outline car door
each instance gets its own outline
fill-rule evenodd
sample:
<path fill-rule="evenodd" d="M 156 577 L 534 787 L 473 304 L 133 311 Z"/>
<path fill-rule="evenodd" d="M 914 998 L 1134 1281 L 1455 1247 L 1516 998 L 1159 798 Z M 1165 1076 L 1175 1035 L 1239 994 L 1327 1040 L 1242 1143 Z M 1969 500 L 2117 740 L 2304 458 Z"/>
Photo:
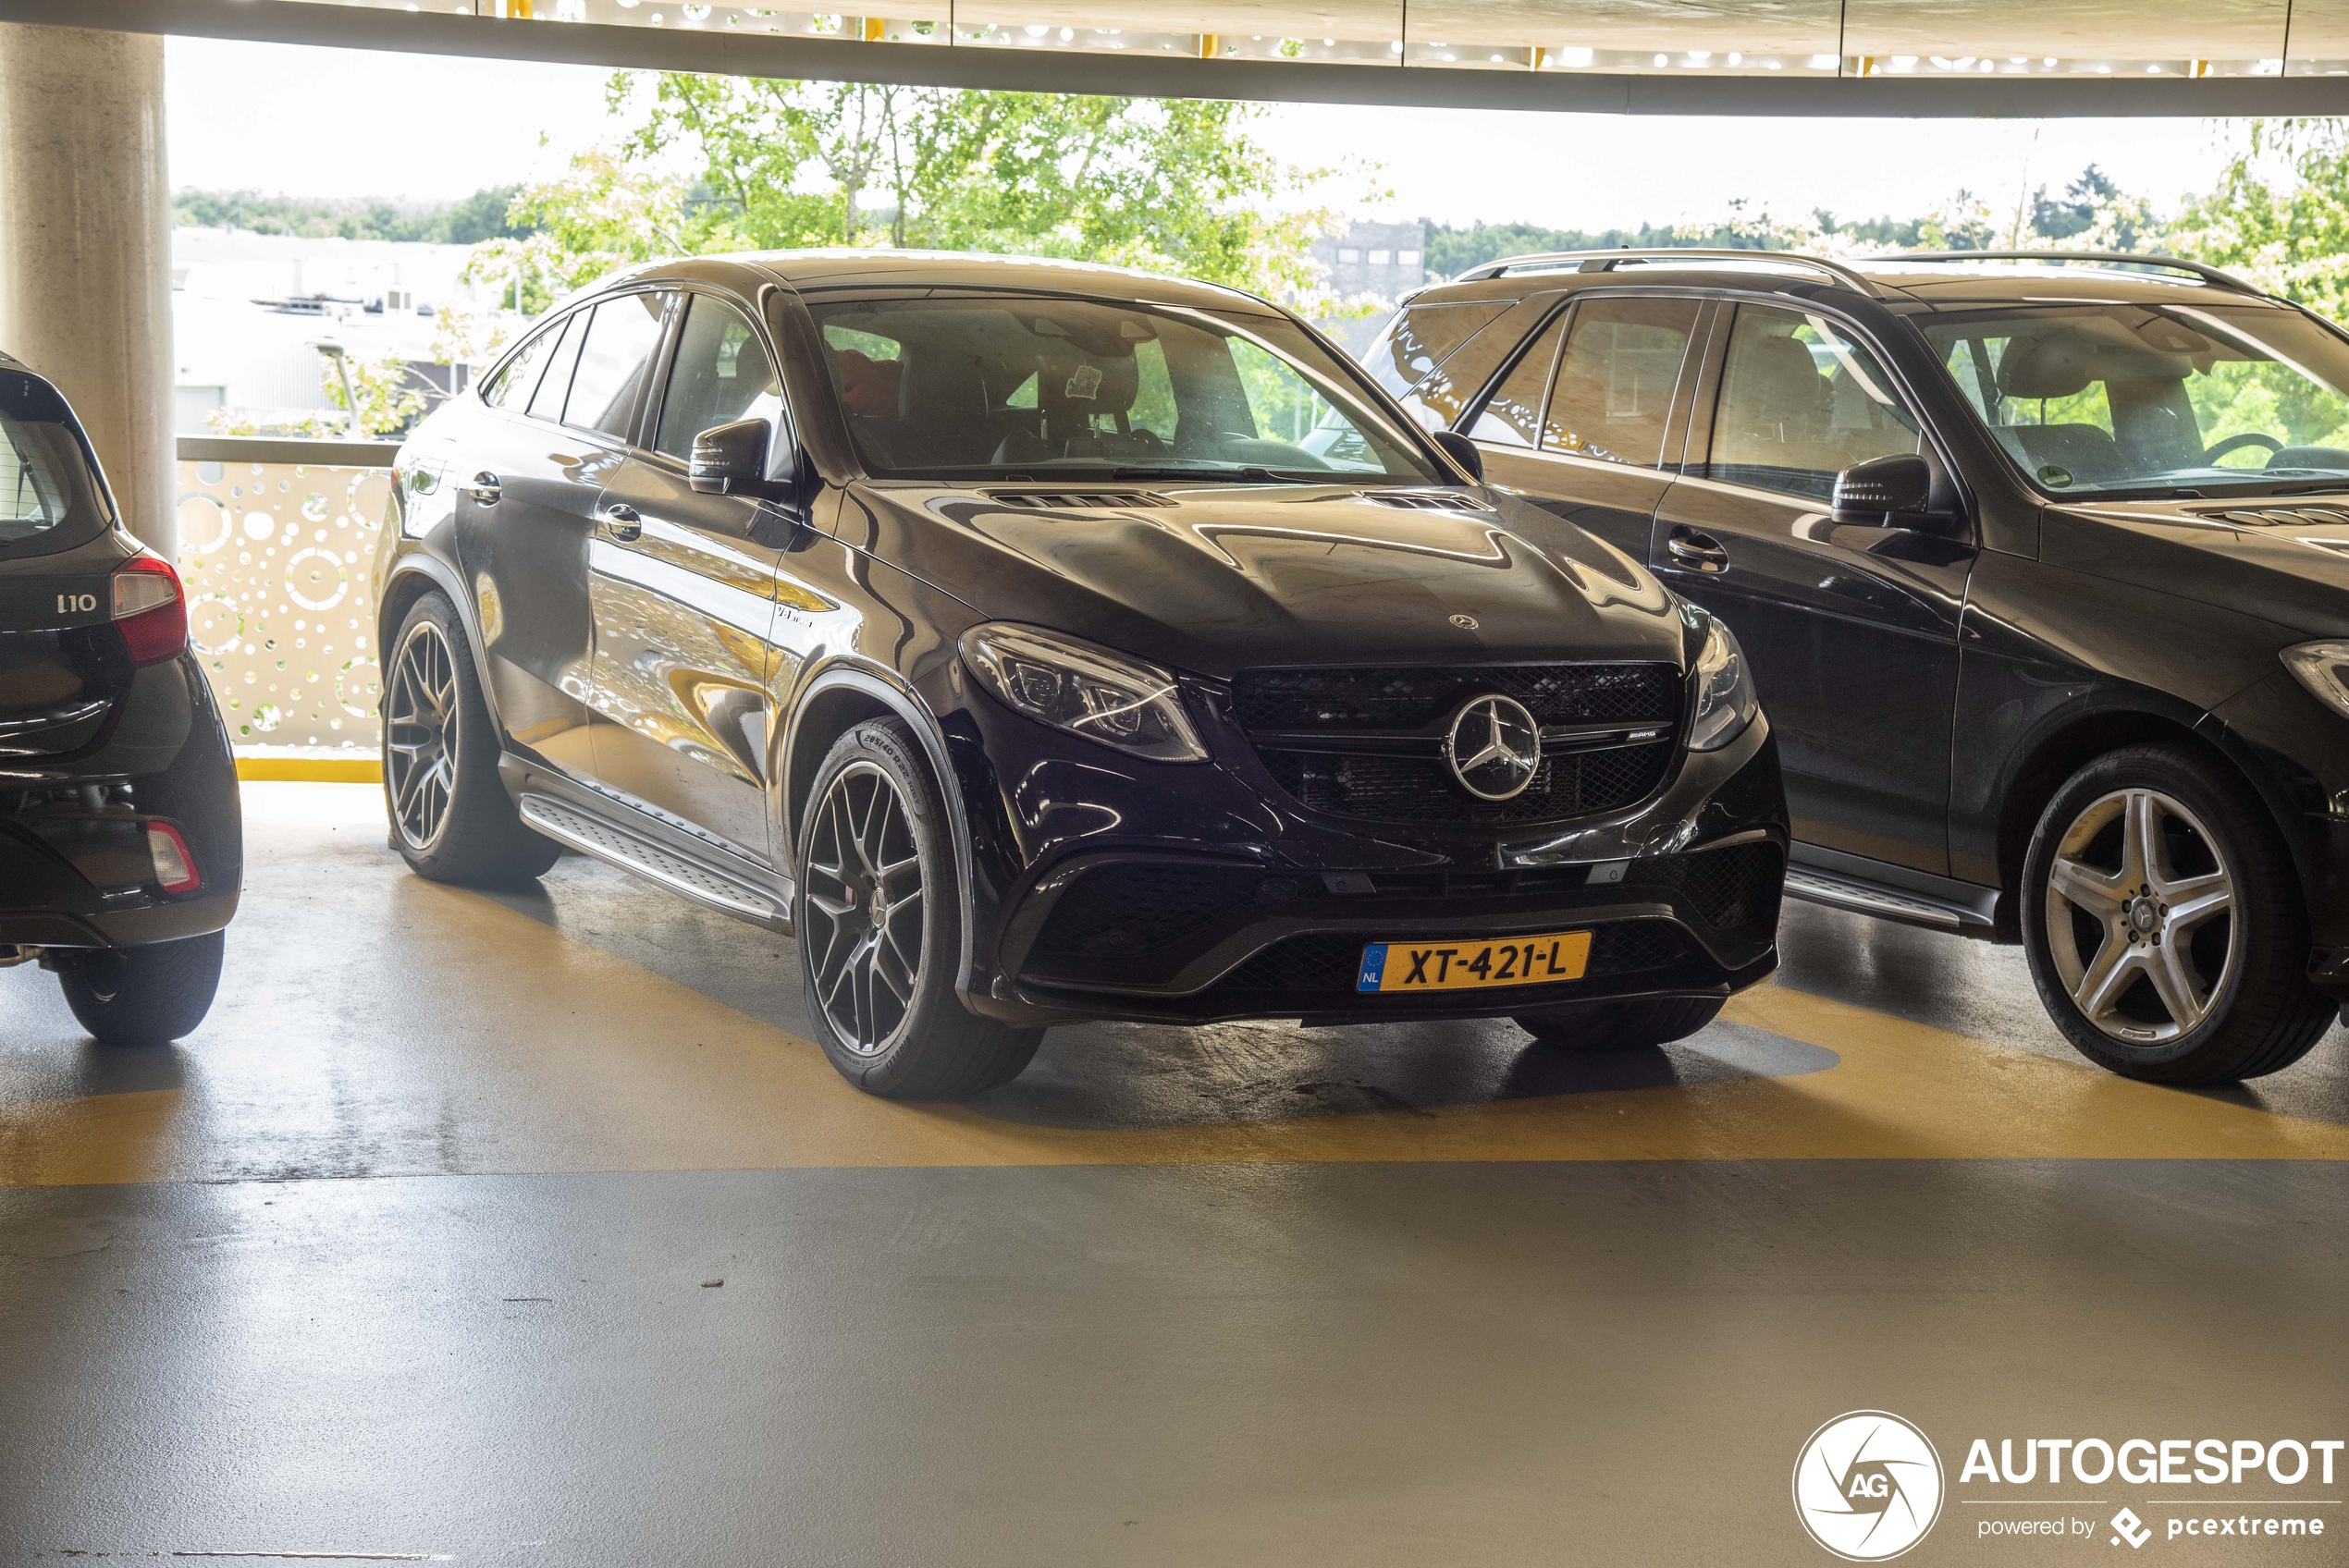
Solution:
<path fill-rule="evenodd" d="M 1664 497 L 1655 521 L 1650 565 L 1672 586 L 1728 622 L 1745 650 L 1779 743 L 1796 838 L 1809 844 L 1936 875 L 1948 873 L 1947 817 L 1961 615 L 1974 547 L 1969 534 L 1833 523 L 1827 510 L 1837 472 L 1868 458 L 1923 450 L 1940 474 L 1948 472 L 1885 361 L 1851 325 L 1802 306 L 1738 302 L 1698 386 L 1687 467 Z"/>
<path fill-rule="evenodd" d="M 1530 340 L 1463 427 L 1482 451 L 1486 480 L 1612 543 L 1636 561 L 1646 557 L 1652 518 L 1679 458 L 1678 417 L 1709 304 L 1698 297 L 1638 293 L 1581 297 L 1557 310 Z"/>
<path fill-rule="evenodd" d="M 683 299 L 664 382 L 647 411 L 646 445 L 632 452 L 606 492 L 590 554 L 596 647 L 593 696 L 596 768 L 605 785 L 727 841 L 764 863 L 770 851 L 765 772 L 776 719 L 769 695 L 777 641 L 790 643 L 812 593 L 789 572 L 792 525 L 779 505 L 744 496 L 695 493 L 688 481 L 688 461 L 697 432 L 747 419 L 768 421 L 769 458 L 791 450 L 793 440 L 769 347 L 746 311 L 716 293 L 695 291 Z"/>
<path fill-rule="evenodd" d="M 563 424 L 564 410 L 590 312 L 581 310 L 549 322 L 526 341 L 484 390 L 493 412 L 483 423 L 484 439 L 455 453 L 450 476 L 460 487 L 455 510 L 455 554 L 464 572 L 498 721 L 517 747 L 573 776 L 592 775 L 587 704 L 593 631 L 587 588 L 587 542 L 596 499 L 617 465 L 618 454 L 609 443 Z"/>

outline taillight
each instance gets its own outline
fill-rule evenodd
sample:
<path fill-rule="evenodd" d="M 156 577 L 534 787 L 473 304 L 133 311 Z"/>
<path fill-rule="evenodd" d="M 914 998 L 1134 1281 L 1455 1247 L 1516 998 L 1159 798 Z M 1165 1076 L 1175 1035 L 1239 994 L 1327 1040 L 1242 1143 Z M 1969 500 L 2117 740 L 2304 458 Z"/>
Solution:
<path fill-rule="evenodd" d="M 147 839 L 157 883 L 166 894 L 179 894 L 195 891 L 201 885 L 201 877 L 192 856 L 179 832 L 169 824 L 152 820 L 146 827 Z"/>
<path fill-rule="evenodd" d="M 142 552 L 118 566 L 112 578 L 112 617 L 137 664 L 141 667 L 172 659 L 187 647 L 188 623 L 183 589 L 174 568 L 160 557 Z"/>

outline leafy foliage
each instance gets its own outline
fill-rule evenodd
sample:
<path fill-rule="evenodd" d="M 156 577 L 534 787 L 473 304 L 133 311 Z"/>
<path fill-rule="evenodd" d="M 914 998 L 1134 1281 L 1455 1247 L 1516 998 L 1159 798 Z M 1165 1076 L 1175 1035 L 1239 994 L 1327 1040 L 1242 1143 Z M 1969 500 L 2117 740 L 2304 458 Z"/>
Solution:
<path fill-rule="evenodd" d="M 182 190 L 173 198 L 172 222 L 177 226 L 235 228 L 267 234 L 472 245 L 496 238 L 516 239 L 527 231 L 513 224 L 508 212 L 519 187 L 486 188 L 458 202 L 406 211 L 378 200 L 333 202 L 237 192 Z"/>
<path fill-rule="evenodd" d="M 2349 121 L 2300 119 L 2254 122 L 2243 136 L 2213 191 L 2184 209 L 2170 235 L 2183 254 L 2230 269 L 2265 288 L 2304 303 L 2336 320 L 2349 319 Z"/>
<path fill-rule="evenodd" d="M 1143 267 L 1297 298 L 1316 282 L 1307 246 L 1331 221 L 1319 210 L 1288 210 L 1322 175 L 1285 168 L 1249 134 L 1257 110 L 1246 104 L 688 76 L 620 74 L 609 91 L 614 115 L 641 119 L 615 149 L 581 154 L 561 178 L 522 190 L 509 214 L 531 237 L 485 246 L 471 268 L 475 278 L 514 277 L 525 311 L 630 260 L 739 249 L 879 245 L 1038 255 Z M 668 172 L 683 165 L 699 170 L 690 180 Z"/>

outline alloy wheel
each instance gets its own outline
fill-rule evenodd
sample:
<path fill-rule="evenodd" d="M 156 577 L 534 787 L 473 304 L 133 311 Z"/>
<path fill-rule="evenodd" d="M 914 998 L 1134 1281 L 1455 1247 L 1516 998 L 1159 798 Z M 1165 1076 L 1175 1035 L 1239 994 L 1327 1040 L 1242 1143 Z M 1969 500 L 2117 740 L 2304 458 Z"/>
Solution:
<path fill-rule="evenodd" d="M 918 844 L 903 799 L 888 774 L 870 762 L 856 761 L 839 772 L 816 807 L 806 865 L 807 922 L 802 939 L 808 943 L 816 997 L 838 1039 L 856 1057 L 878 1057 L 893 1046 L 911 1014 L 921 967 L 925 914 Z"/>
<path fill-rule="evenodd" d="M 445 826 L 455 790 L 459 738 L 457 685 L 453 651 L 442 628 L 428 619 L 420 619 L 411 630 L 397 655 L 384 708 L 386 779 L 394 819 L 403 838 L 417 851 L 427 850 L 436 842 Z"/>
<path fill-rule="evenodd" d="M 2169 794 L 2134 787 L 2102 796 L 2084 808 L 2061 838 L 2048 874 L 2046 924 L 2050 956 L 2066 990 L 2084 1018 L 2106 1035 L 2129 1046 L 2153 1046 L 2174 1040 L 2205 1022 L 2238 963 L 2235 882 L 2218 841 L 2193 814 Z"/>

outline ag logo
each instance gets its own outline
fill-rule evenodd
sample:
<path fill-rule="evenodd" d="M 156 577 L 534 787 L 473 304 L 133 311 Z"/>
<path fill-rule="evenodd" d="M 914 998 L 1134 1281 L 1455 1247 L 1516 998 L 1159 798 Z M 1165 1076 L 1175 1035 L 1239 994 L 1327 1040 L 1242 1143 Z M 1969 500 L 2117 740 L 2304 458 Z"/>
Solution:
<path fill-rule="evenodd" d="M 1935 1524 L 1944 1500 L 1943 1471 L 1936 1451 L 1922 1431 L 1897 1415 L 1876 1411 L 1860 1411 L 1839 1416 L 1816 1430 L 1803 1445 L 1795 1465 L 1792 1488 L 1797 1515 L 1811 1537 L 1829 1552 L 1847 1561 L 1871 1562 L 1898 1557 L 1922 1539 Z"/>

